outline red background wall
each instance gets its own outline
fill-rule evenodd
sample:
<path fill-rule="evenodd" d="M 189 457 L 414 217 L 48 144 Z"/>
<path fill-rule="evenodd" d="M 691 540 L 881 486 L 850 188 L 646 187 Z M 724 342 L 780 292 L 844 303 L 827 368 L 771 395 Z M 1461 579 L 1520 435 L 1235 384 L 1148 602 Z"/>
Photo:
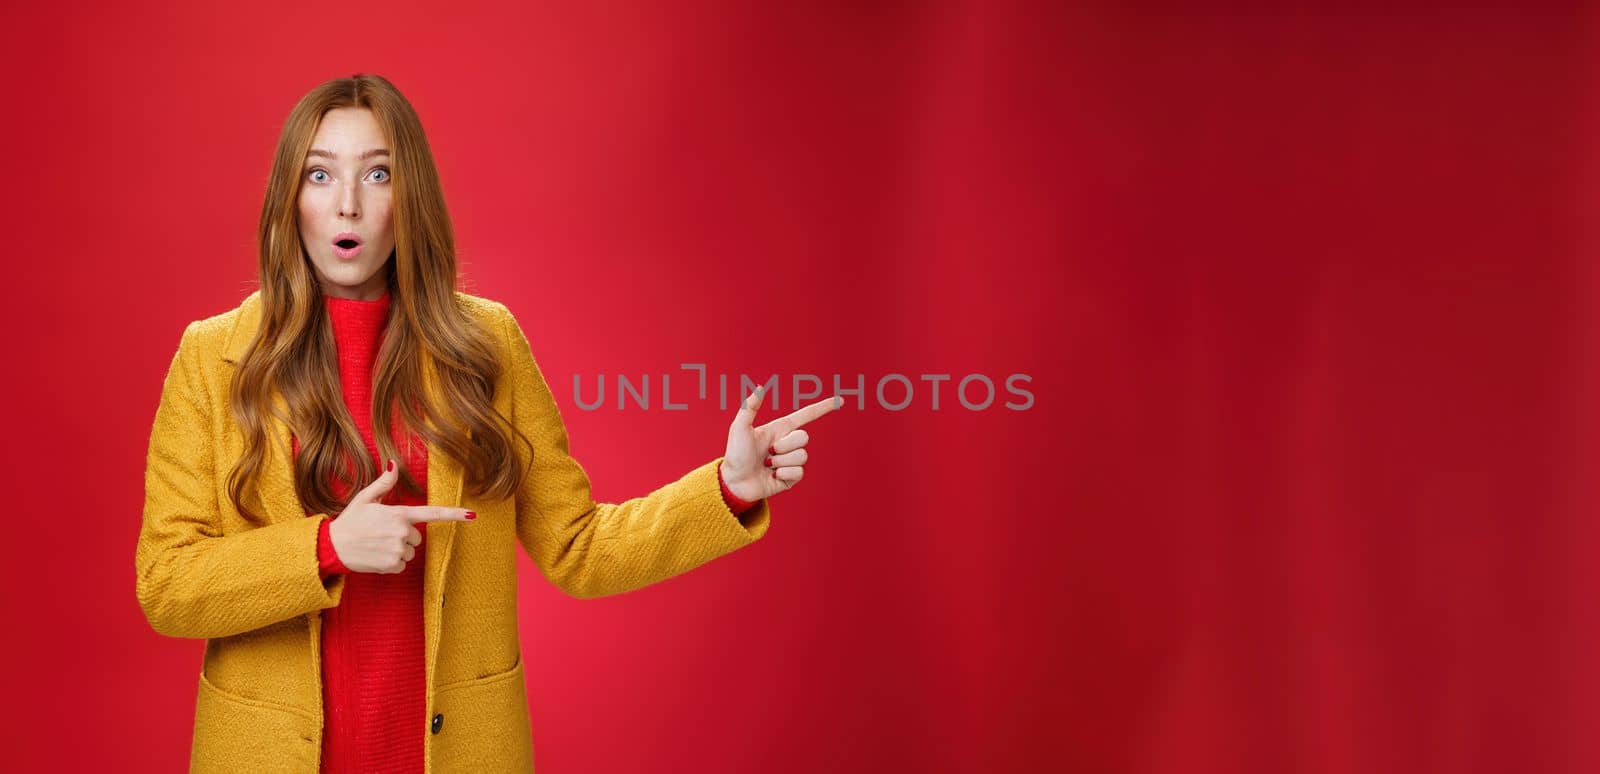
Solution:
<path fill-rule="evenodd" d="M 521 628 L 540 771 L 1578 772 L 1600 767 L 1600 616 L 1596 615 L 1597 316 L 1593 56 L 1589 20 L 1555 7 L 1433 11 L 1326 4 L 1065 8 L 1057 4 L 674 4 L 634 7 L 390 4 L 8 8 L 0 12 L 0 63 L 7 74 L 7 303 L 5 489 L 12 526 L 0 578 L 9 697 L 0 705 L 9 769 L 180 770 L 186 762 L 201 644 L 153 634 L 132 593 L 145 447 L 163 374 L 186 322 L 229 309 L 254 287 L 253 232 L 278 127 L 296 99 L 320 81 L 361 71 L 385 74 L 422 114 L 457 226 L 465 289 L 506 302 L 529 335 L 601 500 L 638 496 L 720 453 L 732 412 L 699 402 L 685 412 L 576 409 L 572 375 L 663 373 L 704 361 L 712 373 L 866 375 L 867 399 L 817 423 L 805 484 L 778 498 L 768 539 L 686 575 L 628 595 L 582 603 L 562 596 L 524 560 Z M 965 411 L 948 391 L 895 413 L 875 405 L 870 386 L 889 373 L 1030 374 L 1033 408 Z"/>

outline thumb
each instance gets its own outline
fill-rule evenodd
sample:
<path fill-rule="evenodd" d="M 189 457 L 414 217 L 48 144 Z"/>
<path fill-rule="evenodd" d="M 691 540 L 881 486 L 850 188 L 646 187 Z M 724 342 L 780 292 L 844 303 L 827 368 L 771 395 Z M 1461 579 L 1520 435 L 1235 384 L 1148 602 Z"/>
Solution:
<path fill-rule="evenodd" d="M 371 483 L 357 493 L 351 500 L 350 504 L 355 504 L 359 502 L 376 502 L 390 491 L 397 484 L 399 476 L 398 467 L 392 459 L 387 462 L 385 471 L 381 474 Z"/>
<path fill-rule="evenodd" d="M 753 426 L 757 411 L 764 401 L 765 395 L 765 383 L 757 387 L 750 395 L 745 398 L 735 418 L 735 424 L 747 427 Z"/>

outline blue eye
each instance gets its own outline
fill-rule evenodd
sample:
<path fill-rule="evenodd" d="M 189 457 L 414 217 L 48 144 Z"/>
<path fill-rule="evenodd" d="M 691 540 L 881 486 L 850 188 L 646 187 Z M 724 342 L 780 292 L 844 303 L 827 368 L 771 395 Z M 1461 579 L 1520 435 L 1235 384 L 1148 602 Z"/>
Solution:
<path fill-rule="evenodd" d="M 325 182 L 329 179 L 326 171 L 319 168 L 309 171 L 308 176 L 315 182 Z M 387 168 L 381 167 L 373 169 L 373 173 L 381 173 L 382 177 L 375 180 L 375 182 L 388 182 L 391 174 Z M 323 177 L 316 177 L 320 175 Z"/>

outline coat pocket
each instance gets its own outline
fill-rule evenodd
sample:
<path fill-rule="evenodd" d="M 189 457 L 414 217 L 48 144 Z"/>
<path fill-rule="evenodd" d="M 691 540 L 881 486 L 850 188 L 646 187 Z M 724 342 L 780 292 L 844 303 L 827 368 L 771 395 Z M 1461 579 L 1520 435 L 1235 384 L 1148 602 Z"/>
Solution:
<path fill-rule="evenodd" d="M 532 743 L 522 656 L 510 670 L 480 678 L 450 683 L 437 690 L 429 722 L 438 730 L 430 735 L 431 770 L 435 772 L 482 772 L 486 774 L 533 771 Z"/>
<path fill-rule="evenodd" d="M 199 680 L 190 766 L 191 774 L 256 771 L 299 772 L 314 774 L 318 771 L 320 753 L 320 723 L 308 715 L 284 706 L 238 696 L 217 688 L 202 672 Z"/>

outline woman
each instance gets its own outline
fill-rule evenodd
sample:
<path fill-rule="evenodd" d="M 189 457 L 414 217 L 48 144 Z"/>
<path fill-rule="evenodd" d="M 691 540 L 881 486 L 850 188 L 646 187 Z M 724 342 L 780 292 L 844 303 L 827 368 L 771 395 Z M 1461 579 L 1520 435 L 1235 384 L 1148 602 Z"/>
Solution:
<path fill-rule="evenodd" d="M 154 629 L 168 636 L 206 638 L 191 754 L 192 771 L 485 772 L 530 770 L 532 754 L 516 614 L 516 547 L 518 543 L 551 582 L 580 599 L 626 592 L 678 574 L 762 538 L 771 518 L 766 500 L 801 481 L 808 435 L 800 426 L 839 407 L 834 397 L 757 427 L 761 389 L 744 401 L 730 428 L 726 452 L 649 495 L 617 504 L 596 504 L 584 469 L 571 457 L 556 403 L 520 327 L 503 304 L 457 291 L 453 235 L 428 145 L 411 104 L 380 76 L 359 75 L 322 84 L 297 103 L 282 129 L 259 224 L 260 287 L 232 311 L 188 324 L 165 380 L 149 446 L 143 523 L 136 553 L 138 599 Z"/>

